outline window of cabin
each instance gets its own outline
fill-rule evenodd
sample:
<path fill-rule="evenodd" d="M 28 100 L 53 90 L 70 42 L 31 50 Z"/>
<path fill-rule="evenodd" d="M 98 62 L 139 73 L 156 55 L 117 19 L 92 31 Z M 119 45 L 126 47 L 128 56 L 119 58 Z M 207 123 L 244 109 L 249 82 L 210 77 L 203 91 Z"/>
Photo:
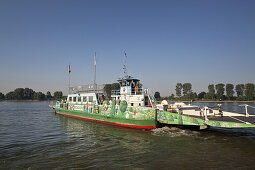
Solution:
<path fill-rule="evenodd" d="M 73 101 L 72 100 L 72 97 L 69 97 L 69 102 Z"/>
<path fill-rule="evenodd" d="M 78 97 L 78 102 L 81 102 L 81 97 Z"/>
<path fill-rule="evenodd" d="M 87 97 L 85 96 L 83 96 L 83 102 L 87 102 Z"/>
<path fill-rule="evenodd" d="M 131 106 L 134 106 L 134 103 L 131 103 Z"/>
<path fill-rule="evenodd" d="M 89 102 L 93 102 L 93 96 L 89 96 Z"/>
<path fill-rule="evenodd" d="M 73 97 L 73 102 L 76 102 L 76 97 Z"/>
<path fill-rule="evenodd" d="M 139 103 L 139 106 L 141 106 L 141 103 Z"/>

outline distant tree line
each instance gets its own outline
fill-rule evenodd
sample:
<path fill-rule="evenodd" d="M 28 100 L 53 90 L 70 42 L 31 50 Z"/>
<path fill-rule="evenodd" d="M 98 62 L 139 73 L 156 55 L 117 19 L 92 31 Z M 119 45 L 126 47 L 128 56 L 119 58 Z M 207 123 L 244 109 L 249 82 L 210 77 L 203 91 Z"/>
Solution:
<path fill-rule="evenodd" d="M 111 94 L 112 90 L 120 90 L 120 84 L 118 83 L 113 83 L 111 84 L 105 84 L 104 89 L 103 88 L 105 95 L 106 93 L 106 99 L 111 99 Z"/>
<path fill-rule="evenodd" d="M 192 85 L 191 83 L 187 83 L 181 84 L 183 83 L 177 83 L 175 88 L 176 96 L 172 94 L 168 97 L 164 98 L 160 98 L 160 93 L 158 92 L 155 93 L 154 96 L 157 100 L 163 99 L 172 100 L 229 100 L 248 101 L 255 100 L 255 85 L 251 83 L 243 84 L 239 84 L 235 85 L 231 84 L 226 84 L 220 83 L 215 85 L 213 84 L 208 85 L 208 91 L 206 92 L 200 92 L 198 95 L 197 93 L 192 91 Z"/>
<path fill-rule="evenodd" d="M 45 94 L 41 92 L 36 92 L 33 90 L 29 88 L 18 88 L 13 91 L 9 92 L 5 95 L 4 94 L 0 92 L 0 100 L 54 100 L 61 99 L 63 98 L 63 94 L 62 91 L 58 91 L 54 92 L 54 93 L 53 97 L 49 91 Z"/>

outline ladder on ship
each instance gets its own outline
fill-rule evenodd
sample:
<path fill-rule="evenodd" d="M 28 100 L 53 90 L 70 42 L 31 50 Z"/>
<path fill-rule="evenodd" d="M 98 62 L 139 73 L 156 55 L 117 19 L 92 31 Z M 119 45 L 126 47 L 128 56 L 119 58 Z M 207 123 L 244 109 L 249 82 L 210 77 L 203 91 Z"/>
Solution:
<path fill-rule="evenodd" d="M 151 92 L 148 88 L 148 97 L 151 104 L 152 108 L 156 108 L 156 100 L 154 96 L 153 95 L 152 90 Z"/>

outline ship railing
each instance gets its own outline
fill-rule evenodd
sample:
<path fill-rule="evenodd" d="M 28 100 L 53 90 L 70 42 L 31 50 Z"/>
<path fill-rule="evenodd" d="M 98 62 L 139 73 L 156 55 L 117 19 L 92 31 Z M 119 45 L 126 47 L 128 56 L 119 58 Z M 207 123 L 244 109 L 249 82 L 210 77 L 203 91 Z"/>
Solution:
<path fill-rule="evenodd" d="M 251 115 L 248 113 L 248 107 L 254 108 L 255 110 L 255 107 L 247 104 L 243 104 L 238 106 L 244 106 L 245 108 L 245 116 L 248 117 Z"/>
<path fill-rule="evenodd" d="M 104 87 L 105 85 L 90 84 L 88 85 L 83 85 L 72 87 L 69 88 L 69 94 L 75 94 L 84 92 L 85 93 L 103 93 L 104 91 Z"/>
<path fill-rule="evenodd" d="M 143 88 L 140 88 L 136 89 L 132 89 L 131 94 L 134 95 L 144 95 L 145 93 L 144 89 Z"/>
<path fill-rule="evenodd" d="M 132 89 L 131 94 L 132 95 L 142 95 L 147 94 L 143 88 L 138 88 L 140 89 Z M 111 95 L 120 95 L 120 90 L 112 90 L 111 93 Z"/>

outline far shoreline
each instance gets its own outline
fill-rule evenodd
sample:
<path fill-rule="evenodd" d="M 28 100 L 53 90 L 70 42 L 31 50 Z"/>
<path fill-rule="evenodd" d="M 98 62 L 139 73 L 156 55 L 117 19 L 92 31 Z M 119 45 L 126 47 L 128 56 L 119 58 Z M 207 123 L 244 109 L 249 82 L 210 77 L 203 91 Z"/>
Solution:
<path fill-rule="evenodd" d="M 57 100 L 0 100 L 0 102 L 55 102 L 59 100 Z"/>

